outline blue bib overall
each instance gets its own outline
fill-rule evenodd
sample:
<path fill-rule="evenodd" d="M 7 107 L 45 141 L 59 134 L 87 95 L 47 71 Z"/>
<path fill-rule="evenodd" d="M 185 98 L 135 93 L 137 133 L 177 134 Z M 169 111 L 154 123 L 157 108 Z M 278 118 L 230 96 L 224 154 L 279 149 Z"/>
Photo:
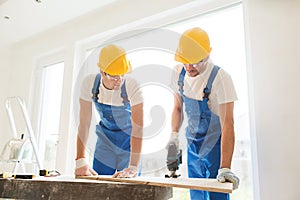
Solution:
<path fill-rule="evenodd" d="M 100 116 L 100 122 L 96 126 L 96 133 L 98 137 L 96 145 L 94 154 L 93 167 L 95 171 L 99 174 L 104 175 L 111 175 L 118 171 L 122 170 L 128 167 L 129 163 L 130 153 L 130 140 L 132 127 L 131 122 L 131 109 L 126 90 L 124 82 L 121 88 L 121 96 L 123 99 L 124 106 L 115 106 L 104 104 L 98 102 L 99 87 L 101 79 L 100 73 L 95 77 L 94 85 L 92 90 L 93 96 L 93 101 L 96 108 Z"/>
<path fill-rule="evenodd" d="M 213 113 L 211 111 L 208 106 L 209 94 L 210 94 L 213 81 L 218 72 L 219 68 L 218 66 L 214 66 L 204 90 L 204 96 L 202 100 L 197 100 L 186 97 L 183 93 L 184 77 L 186 72 L 184 68 L 182 70 L 179 76 L 179 82 L 178 80 L 179 89 L 185 108 L 188 120 L 188 125 L 186 128 L 186 137 L 188 146 L 187 149 L 188 176 L 191 178 L 216 178 L 220 164 L 220 159 L 221 127 L 219 117 Z M 190 190 L 190 194 L 191 200 L 229 200 L 229 195 L 227 194 L 195 190 Z"/>

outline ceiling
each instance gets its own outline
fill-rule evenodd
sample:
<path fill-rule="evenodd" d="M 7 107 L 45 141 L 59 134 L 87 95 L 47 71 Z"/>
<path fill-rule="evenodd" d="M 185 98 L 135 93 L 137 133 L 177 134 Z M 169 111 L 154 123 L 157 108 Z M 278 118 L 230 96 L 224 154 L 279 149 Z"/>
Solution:
<path fill-rule="evenodd" d="M 117 0 L 0 0 L 0 46 L 14 43 L 58 25 L 90 12 Z"/>

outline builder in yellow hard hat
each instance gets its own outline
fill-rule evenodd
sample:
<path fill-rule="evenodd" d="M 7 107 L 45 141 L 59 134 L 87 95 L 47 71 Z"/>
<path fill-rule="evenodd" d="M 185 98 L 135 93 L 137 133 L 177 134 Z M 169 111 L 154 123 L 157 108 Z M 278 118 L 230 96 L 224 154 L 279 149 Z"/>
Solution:
<path fill-rule="evenodd" d="M 85 78 L 82 84 L 80 94 L 80 121 L 78 129 L 77 144 L 77 154 L 75 175 L 81 176 L 99 174 L 122 178 L 129 178 L 137 176 L 138 172 L 142 142 L 143 120 L 143 98 L 141 90 L 135 80 L 126 76 L 126 73 L 130 72 L 131 68 L 130 63 L 126 57 L 126 53 L 124 49 L 115 45 L 107 45 L 100 50 L 98 65 L 100 69 L 100 73 L 94 75 L 90 75 Z M 92 114 L 92 102 L 94 102 L 95 107 L 99 114 L 100 120 L 96 127 L 96 133 L 98 137 L 95 149 L 93 163 L 93 170 L 89 165 L 85 153 L 85 147 L 87 143 Z"/>
<path fill-rule="evenodd" d="M 239 178 L 230 170 L 234 146 L 234 125 L 233 112 L 234 102 L 237 98 L 233 82 L 229 74 L 224 70 L 215 65 L 209 57 L 211 50 L 210 41 L 206 32 L 200 28 L 196 27 L 185 31 L 180 38 L 178 47 L 175 56 L 175 60 L 181 63 L 175 67 L 172 77 L 171 87 L 174 91 L 175 96 L 174 107 L 172 115 L 172 132 L 170 142 L 174 143 L 178 145 L 178 135 L 183 119 L 183 104 L 184 104 L 187 117 L 187 125 L 185 134 L 187 139 L 187 150 L 188 176 L 191 178 L 217 178 L 219 182 L 231 181 L 235 190 L 239 184 Z M 191 190 L 190 195 L 192 200 L 228 200 L 230 195 L 221 193 L 209 192 L 197 190 Z"/>

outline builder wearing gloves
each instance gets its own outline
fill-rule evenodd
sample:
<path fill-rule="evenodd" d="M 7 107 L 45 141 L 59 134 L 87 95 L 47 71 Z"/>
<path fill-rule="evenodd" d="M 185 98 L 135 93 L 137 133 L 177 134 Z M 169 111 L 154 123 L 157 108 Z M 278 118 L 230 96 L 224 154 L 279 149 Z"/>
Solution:
<path fill-rule="evenodd" d="M 172 115 L 172 127 L 171 142 L 178 143 L 178 133 L 183 121 L 183 104 L 185 105 L 185 109 L 188 120 L 186 130 L 185 128 L 188 147 L 187 148 L 188 177 L 192 178 L 217 178 L 219 182 L 223 182 L 228 181 L 233 183 L 234 190 L 239 186 L 239 179 L 230 170 L 234 146 L 234 124 L 233 113 L 234 101 L 238 99 L 230 75 L 222 69 L 214 65 L 212 61 L 209 57 L 211 50 L 209 38 L 206 32 L 199 28 L 193 28 L 184 32 L 180 38 L 179 44 L 174 59 L 182 64 L 176 66 L 172 76 L 171 87 L 174 91 L 174 107 Z M 226 200 L 230 198 L 228 194 L 203 191 L 191 190 L 190 193 L 191 200 Z"/>
<path fill-rule="evenodd" d="M 99 56 L 99 61 L 98 65 L 100 69 L 100 73 L 96 75 L 90 75 L 85 78 L 82 84 L 80 94 L 80 120 L 78 129 L 77 144 L 77 153 L 75 175 L 80 176 L 101 174 L 102 175 L 113 175 L 113 177 L 126 178 L 136 177 L 138 172 L 138 168 L 142 143 L 143 121 L 143 100 L 142 93 L 136 81 L 131 78 L 125 76 L 126 73 L 130 72 L 131 68 L 130 62 L 127 60 L 125 51 L 120 47 L 113 45 L 107 45 L 101 49 Z M 96 128 L 96 133 L 98 137 L 95 148 L 93 164 L 93 170 L 88 164 L 85 157 L 85 148 L 88 137 L 92 114 L 92 102 L 94 102 L 95 107 L 100 116 L 100 121 Z"/>

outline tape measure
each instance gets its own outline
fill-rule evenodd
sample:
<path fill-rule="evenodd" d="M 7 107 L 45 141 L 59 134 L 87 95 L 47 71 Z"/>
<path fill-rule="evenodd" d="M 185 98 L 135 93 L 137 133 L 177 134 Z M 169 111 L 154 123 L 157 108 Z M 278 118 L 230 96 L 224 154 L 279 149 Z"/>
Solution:
<path fill-rule="evenodd" d="M 45 169 L 41 170 L 39 170 L 39 175 L 41 176 L 48 177 L 52 177 L 61 175 L 58 171 L 54 170 L 49 171 Z"/>
<path fill-rule="evenodd" d="M 39 175 L 42 176 L 48 176 L 49 175 L 49 171 L 45 169 L 41 170 L 39 170 Z"/>

